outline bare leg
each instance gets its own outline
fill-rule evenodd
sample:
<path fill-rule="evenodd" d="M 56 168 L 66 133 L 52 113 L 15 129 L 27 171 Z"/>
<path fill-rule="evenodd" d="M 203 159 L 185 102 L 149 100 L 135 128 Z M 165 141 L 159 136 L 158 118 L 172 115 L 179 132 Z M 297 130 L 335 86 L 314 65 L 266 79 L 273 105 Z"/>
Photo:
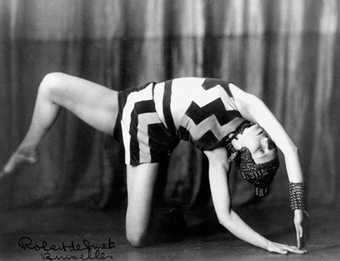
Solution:
<path fill-rule="evenodd" d="M 156 177 L 157 177 L 158 163 L 152 163 L 150 164 L 143 164 L 136 167 L 127 166 L 127 178 L 128 200 L 128 204 L 126 216 L 126 235 L 129 242 L 134 246 L 138 247 L 146 244 L 148 240 L 147 233 L 149 229 L 152 204 L 152 199 Z"/>
<path fill-rule="evenodd" d="M 37 149 L 41 140 L 53 124 L 58 114 L 60 107 L 64 107 L 93 127 L 108 134 L 112 134 L 113 129 L 116 121 L 118 110 L 118 92 L 112 90 L 98 84 L 79 78 L 61 73 L 50 73 L 44 77 L 39 87 L 33 114 L 29 130 L 21 143 L 5 165 L 1 174 L 2 175 L 14 172 L 17 168 L 26 163 L 35 163 L 37 160 Z"/>

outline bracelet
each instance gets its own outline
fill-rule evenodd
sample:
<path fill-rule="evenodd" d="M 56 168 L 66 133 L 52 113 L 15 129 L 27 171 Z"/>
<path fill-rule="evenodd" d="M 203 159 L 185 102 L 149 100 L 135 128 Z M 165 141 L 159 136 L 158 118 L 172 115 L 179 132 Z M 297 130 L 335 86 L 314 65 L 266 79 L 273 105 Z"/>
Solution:
<path fill-rule="evenodd" d="M 304 183 L 294 183 L 290 182 L 289 185 L 289 198 L 290 208 L 293 210 L 297 209 L 301 209 L 304 210 Z"/>

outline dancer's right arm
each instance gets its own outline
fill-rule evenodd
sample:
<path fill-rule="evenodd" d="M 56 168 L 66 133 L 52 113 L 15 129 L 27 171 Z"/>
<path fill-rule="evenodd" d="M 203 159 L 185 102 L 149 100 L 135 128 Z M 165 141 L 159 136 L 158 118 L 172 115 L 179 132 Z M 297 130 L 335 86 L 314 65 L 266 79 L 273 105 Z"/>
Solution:
<path fill-rule="evenodd" d="M 231 203 L 228 185 L 228 178 L 227 174 L 229 170 L 229 164 L 227 161 L 227 156 L 225 148 L 219 148 L 212 151 L 206 151 L 204 152 L 209 161 L 209 179 L 214 207 L 220 224 L 222 225 L 237 237 L 251 244 L 264 249 L 268 251 L 283 254 L 290 252 L 298 253 L 301 254 L 306 252 L 298 249 L 294 246 L 290 246 L 273 242 L 267 239 L 255 231 L 244 222 L 238 215 L 238 214 L 231 209 Z"/>

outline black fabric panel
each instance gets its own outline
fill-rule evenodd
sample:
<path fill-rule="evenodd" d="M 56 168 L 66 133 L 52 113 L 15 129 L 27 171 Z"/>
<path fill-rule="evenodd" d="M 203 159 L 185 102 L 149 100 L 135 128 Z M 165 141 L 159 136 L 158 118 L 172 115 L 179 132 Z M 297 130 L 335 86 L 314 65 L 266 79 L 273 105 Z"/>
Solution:
<path fill-rule="evenodd" d="M 160 162 L 170 155 L 173 149 L 178 143 L 179 140 L 174 136 L 169 133 L 165 128 L 162 123 L 158 123 L 160 124 L 151 124 L 148 126 L 149 142 L 151 157 L 151 162 Z"/>
<path fill-rule="evenodd" d="M 163 110 L 165 121 L 171 133 L 175 134 L 176 133 L 176 129 L 171 112 L 170 107 L 171 101 L 172 85 L 172 81 L 170 80 L 165 82 L 164 92 L 163 105 Z"/>
<path fill-rule="evenodd" d="M 192 138 L 189 131 L 185 128 L 181 126 L 178 132 L 181 139 L 188 141 L 194 144 L 198 149 L 203 150 L 210 150 L 219 146 L 221 143 L 211 131 L 207 131 L 201 138 L 195 141 Z"/>
<path fill-rule="evenodd" d="M 228 82 L 219 79 L 211 78 L 206 78 L 202 85 L 203 88 L 207 90 L 216 86 L 217 85 L 218 85 L 222 86 L 227 93 L 230 97 L 234 97 L 233 96 L 231 92 L 229 87 Z"/>
<path fill-rule="evenodd" d="M 231 110 L 233 111 L 226 111 L 223 103 L 221 99 L 219 98 L 217 99 L 202 107 L 201 107 L 194 102 L 193 101 L 186 112 L 186 115 L 191 118 L 194 122 L 195 124 L 199 124 L 199 123 L 207 118 L 212 115 L 215 115 L 221 125 L 223 125 L 229 122 L 236 117 L 241 117 L 240 113 L 237 111 Z"/>
<path fill-rule="evenodd" d="M 146 100 L 144 101 L 136 102 L 131 114 L 131 120 L 129 132 L 131 136 L 130 145 L 130 150 L 131 164 L 136 166 L 139 162 L 139 145 L 137 137 L 138 129 L 138 115 L 143 113 L 150 112 L 155 112 L 155 108 L 154 103 L 152 100 Z"/>

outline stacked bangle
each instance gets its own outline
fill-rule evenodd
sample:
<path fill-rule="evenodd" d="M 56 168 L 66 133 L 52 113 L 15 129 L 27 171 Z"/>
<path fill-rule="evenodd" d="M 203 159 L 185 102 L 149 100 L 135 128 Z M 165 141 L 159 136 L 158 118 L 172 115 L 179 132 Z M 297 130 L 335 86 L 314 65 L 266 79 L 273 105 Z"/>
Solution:
<path fill-rule="evenodd" d="M 289 185 L 289 198 L 290 208 L 293 210 L 297 209 L 301 209 L 304 210 L 304 183 L 294 183 L 290 182 Z"/>

